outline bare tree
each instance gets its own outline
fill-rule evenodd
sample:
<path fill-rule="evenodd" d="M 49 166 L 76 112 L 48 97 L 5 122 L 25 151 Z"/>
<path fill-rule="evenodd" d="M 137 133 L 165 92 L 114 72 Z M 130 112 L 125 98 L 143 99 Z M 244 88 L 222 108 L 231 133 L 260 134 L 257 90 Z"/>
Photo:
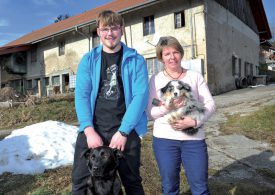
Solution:
<path fill-rule="evenodd" d="M 64 20 L 70 17 L 68 14 L 62 14 L 58 15 L 54 22 L 56 23 L 60 21 Z"/>

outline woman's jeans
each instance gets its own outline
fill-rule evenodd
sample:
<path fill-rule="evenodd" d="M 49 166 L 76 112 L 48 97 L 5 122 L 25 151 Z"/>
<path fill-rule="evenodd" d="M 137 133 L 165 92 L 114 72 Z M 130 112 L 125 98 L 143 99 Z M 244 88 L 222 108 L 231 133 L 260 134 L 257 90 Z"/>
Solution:
<path fill-rule="evenodd" d="M 165 139 L 161 138 L 153 137 L 153 147 L 154 153 L 159 169 L 161 177 L 163 194 L 166 195 L 179 194 L 180 190 L 180 176 L 181 162 L 185 170 L 185 174 L 193 195 L 209 195 L 208 182 L 208 157 L 207 146 L 204 140 L 188 140 L 182 141 Z"/>

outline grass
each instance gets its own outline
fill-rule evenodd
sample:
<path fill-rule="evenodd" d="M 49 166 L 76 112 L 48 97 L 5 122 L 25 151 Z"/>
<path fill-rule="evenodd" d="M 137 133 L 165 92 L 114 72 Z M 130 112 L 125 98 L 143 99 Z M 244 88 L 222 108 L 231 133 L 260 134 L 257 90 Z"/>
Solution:
<path fill-rule="evenodd" d="M 72 123 L 77 121 L 76 116 L 74 105 L 74 98 L 69 96 L 67 97 L 50 98 L 44 99 L 38 99 L 35 101 L 35 105 L 29 106 L 19 105 L 21 106 L 10 108 L 0 108 L 0 130 L 7 129 L 14 129 L 19 128 L 36 123 L 41 122 L 48 120 L 54 120 L 63 122 Z"/>
<path fill-rule="evenodd" d="M 37 195 L 47 195 L 54 194 L 69 195 L 71 190 L 71 166 L 66 166 L 51 170 L 46 170 L 44 174 L 28 175 L 15 175 L 8 173 L 0 174 L 0 195 L 4 194 Z M 47 120 L 56 120 L 68 123 L 76 122 L 76 116 L 74 110 L 74 102 L 72 97 L 68 98 L 44 99 L 36 101 L 35 106 L 26 107 L 22 106 L 16 108 L 4 109 L 0 109 L 0 129 L 13 129 L 39 122 Z M 221 126 L 221 131 L 228 134 L 234 133 L 241 134 L 256 140 L 265 140 L 275 145 L 275 134 L 274 130 L 275 124 L 275 105 L 268 107 L 264 107 L 258 111 L 247 116 L 233 115 L 228 115 L 228 121 Z M 161 182 L 157 165 L 153 155 L 151 143 L 153 137 L 149 135 L 142 139 L 142 146 L 141 161 L 142 165 L 140 169 L 145 193 L 149 195 L 157 195 L 161 194 Z M 274 190 L 260 188 L 257 184 L 253 184 L 248 181 L 239 181 L 228 183 L 221 182 L 209 178 L 209 184 L 211 195 L 268 195 L 275 194 Z M 181 171 L 181 195 L 191 195 L 183 170 Z M 275 176 L 274 173 L 264 169 L 257 170 L 257 172 L 274 180 Z M 210 168 L 209 173 L 210 176 L 219 174 L 219 171 Z M 149 134 L 152 134 L 152 129 L 150 129 Z"/>
<path fill-rule="evenodd" d="M 235 115 L 227 115 L 228 119 L 226 123 L 222 124 L 220 130 L 226 134 L 230 134 L 234 133 L 241 134 L 245 136 L 254 140 L 265 141 L 271 144 L 275 150 L 275 119 L 274 121 L 275 115 L 275 105 L 270 105 L 272 106 L 266 106 L 257 111 L 245 116 L 240 116 L 239 114 Z"/>

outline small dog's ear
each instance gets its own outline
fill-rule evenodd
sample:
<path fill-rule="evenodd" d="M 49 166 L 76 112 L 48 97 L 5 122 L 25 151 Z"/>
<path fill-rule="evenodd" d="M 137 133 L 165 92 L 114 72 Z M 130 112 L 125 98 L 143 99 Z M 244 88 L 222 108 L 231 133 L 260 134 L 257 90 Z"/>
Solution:
<path fill-rule="evenodd" d="M 179 81 L 180 87 L 181 85 L 180 89 L 184 89 L 189 92 L 191 91 L 191 87 L 187 84 L 181 81 Z"/>
<path fill-rule="evenodd" d="M 161 89 L 161 94 L 164 94 L 166 92 L 167 88 L 167 86 L 166 86 L 162 88 Z"/>
<path fill-rule="evenodd" d="M 124 158 L 124 156 L 121 150 L 115 149 L 113 149 L 114 154 L 118 160 L 119 159 Z"/>
<path fill-rule="evenodd" d="M 87 159 L 90 154 L 92 150 L 92 149 L 89 148 L 85 150 L 81 153 L 80 158 L 84 157 L 83 156 Z"/>
<path fill-rule="evenodd" d="M 161 93 L 164 94 L 167 90 L 168 86 L 170 85 L 171 81 L 170 81 L 164 86 L 166 87 L 161 88 Z"/>

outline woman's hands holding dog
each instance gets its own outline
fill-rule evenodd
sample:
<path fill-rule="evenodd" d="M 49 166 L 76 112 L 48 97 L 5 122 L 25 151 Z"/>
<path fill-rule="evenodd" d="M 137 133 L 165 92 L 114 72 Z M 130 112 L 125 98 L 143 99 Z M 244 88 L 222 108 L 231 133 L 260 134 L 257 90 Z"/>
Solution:
<path fill-rule="evenodd" d="M 86 136 L 87 140 L 88 148 L 95 148 L 103 145 L 103 142 L 101 138 L 92 127 L 88 127 L 86 128 L 85 128 L 84 132 Z"/>
<path fill-rule="evenodd" d="M 118 130 L 113 136 L 110 143 L 109 147 L 118 149 L 119 150 L 124 151 L 125 145 L 127 141 L 127 137 L 126 137 L 122 135 L 121 134 Z"/>
<path fill-rule="evenodd" d="M 180 108 L 180 107 L 184 106 L 185 102 L 183 99 L 184 98 L 175 98 L 171 101 L 173 101 L 169 106 L 165 106 L 167 110 L 171 110 L 169 111 L 176 109 Z"/>
<path fill-rule="evenodd" d="M 196 125 L 196 121 L 193 119 L 189 117 L 186 117 L 180 120 L 177 120 L 175 123 L 171 124 L 172 128 L 176 130 L 181 130 L 179 131 L 186 129 L 190 127 L 195 127 Z"/>

